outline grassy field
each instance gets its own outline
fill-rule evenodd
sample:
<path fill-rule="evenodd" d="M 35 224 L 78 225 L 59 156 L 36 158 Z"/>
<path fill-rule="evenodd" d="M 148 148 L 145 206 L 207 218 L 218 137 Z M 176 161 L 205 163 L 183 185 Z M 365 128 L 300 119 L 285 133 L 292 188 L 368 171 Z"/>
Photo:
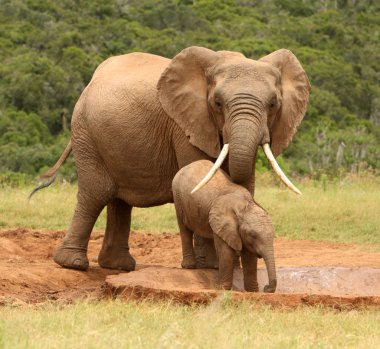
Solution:
<path fill-rule="evenodd" d="M 137 303 L 132 302 L 106 301 L 95 303 L 83 302 L 61 308 L 54 305 L 46 305 L 36 308 L 2 309 L 0 317 L 0 348 L 9 348 L 159 348 L 282 348 L 378 348 L 380 341 L 380 312 L 371 310 L 339 312 L 318 308 L 302 308 L 292 311 L 280 310 L 248 303 L 232 304 L 227 298 L 216 301 L 208 307 L 199 307 L 177 306 L 169 303 L 153 304 L 149 302 Z"/>
<path fill-rule="evenodd" d="M 370 177 L 347 178 L 339 182 L 333 182 L 323 183 L 315 181 L 304 181 L 298 184 L 304 195 L 299 197 L 282 186 L 273 185 L 271 177 L 261 175 L 257 181 L 256 199 L 262 206 L 268 210 L 274 222 L 277 235 L 286 237 L 290 239 L 303 239 L 326 240 L 364 244 L 371 244 L 376 248 L 380 248 L 380 178 Z M 37 193 L 28 204 L 27 197 L 33 187 L 16 188 L 6 187 L 0 189 L 0 228 L 21 227 L 28 227 L 41 229 L 67 229 L 75 205 L 76 185 L 64 184 L 56 184 Z M 167 205 L 146 209 L 133 208 L 132 229 L 156 232 L 178 232 L 177 224 L 173 205 Z M 102 231 L 105 227 L 105 209 L 96 224 L 95 229 Z"/>
<path fill-rule="evenodd" d="M 378 348 L 380 341 L 380 312 L 375 310 L 349 311 L 339 312 L 322 308 L 301 308 L 291 311 L 281 310 L 249 303 L 235 304 L 230 301 L 227 294 L 224 298 L 217 300 L 209 306 L 199 307 L 178 306 L 170 303 L 123 303 L 119 301 L 80 302 L 70 305 L 48 304 L 18 307 L 4 306 L 0 308 L 0 348 L 202 348 L 370 348 Z M 312 239 L 350 242 L 370 245 L 375 249 L 380 249 L 380 179 L 372 177 L 350 178 L 337 182 L 322 183 L 311 181 L 304 181 L 298 184 L 304 195 L 300 198 L 282 187 L 274 185 L 271 178 L 262 175 L 258 180 L 257 201 L 269 210 L 276 227 L 277 235 L 293 239 Z M 0 228 L 28 227 L 42 229 L 67 229 L 75 203 L 76 185 L 57 184 L 40 192 L 28 204 L 26 198 L 32 187 L 18 188 L 5 187 L 0 189 Z M 176 233 L 177 227 L 174 210 L 172 204 L 149 209 L 133 209 L 133 229 L 157 232 L 167 231 Z M 105 226 L 104 211 L 97 221 L 95 229 L 102 230 Z"/>

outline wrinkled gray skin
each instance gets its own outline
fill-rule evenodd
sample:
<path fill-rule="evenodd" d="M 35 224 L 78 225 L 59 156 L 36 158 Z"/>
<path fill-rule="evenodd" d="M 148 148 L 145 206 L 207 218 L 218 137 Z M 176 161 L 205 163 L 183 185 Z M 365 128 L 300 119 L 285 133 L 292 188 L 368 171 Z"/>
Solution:
<path fill-rule="evenodd" d="M 191 191 L 212 167 L 212 162 L 205 160 L 199 160 L 181 169 L 174 178 L 172 188 L 177 217 L 181 236 L 183 257 L 182 268 L 196 268 L 196 261 L 193 246 L 193 233 L 209 239 L 213 238 L 219 262 L 219 286 L 224 289 L 231 289 L 233 280 L 234 258 L 237 252 L 241 252 L 241 256 L 244 278 L 244 286 L 246 291 L 258 292 L 257 273 L 257 257 L 264 258 L 267 268 L 269 284 L 264 287 L 264 292 L 274 292 L 277 286 L 273 245 L 274 229 L 268 214 L 259 205 L 255 203 L 250 192 L 245 188 L 232 182 L 228 175 L 219 169 L 210 182 L 196 193 L 191 195 Z"/>
<path fill-rule="evenodd" d="M 135 270 L 135 261 L 129 252 L 128 244 L 132 206 L 149 207 L 173 201 L 171 187 L 172 181 L 178 170 L 194 161 L 202 159 L 216 159 L 223 143 L 230 143 L 230 155 L 224 167 L 231 176 L 233 182 L 240 183 L 253 192 L 255 158 L 258 146 L 269 141 L 275 157 L 287 147 L 304 115 L 307 105 L 310 86 L 306 75 L 296 57 L 288 50 L 278 50 L 258 60 L 247 59 L 240 53 L 224 51 L 217 52 L 199 47 L 191 47 L 182 51 L 171 60 L 150 54 L 135 53 L 109 58 L 98 67 L 75 107 L 72 118 L 72 136 L 69 144 L 57 164 L 45 177 L 52 177 L 72 149 L 74 154 L 78 178 L 77 204 L 71 225 L 66 236 L 53 259 L 61 266 L 83 270 L 88 269 L 87 248 L 91 230 L 102 209 L 107 205 L 107 225 L 103 244 L 98 260 L 101 267 L 129 270 Z"/>

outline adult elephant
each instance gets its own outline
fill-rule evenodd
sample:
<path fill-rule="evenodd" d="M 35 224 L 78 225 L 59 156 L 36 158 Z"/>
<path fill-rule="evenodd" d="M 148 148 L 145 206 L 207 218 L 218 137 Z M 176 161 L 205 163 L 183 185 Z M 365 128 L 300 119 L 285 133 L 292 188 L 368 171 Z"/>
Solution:
<path fill-rule="evenodd" d="M 239 53 L 226 51 L 217 52 L 201 47 L 190 47 L 182 51 L 171 60 L 159 56 L 142 53 L 133 53 L 109 58 L 98 67 L 75 107 L 72 119 L 72 135 L 71 140 L 58 162 L 44 177 L 53 177 L 72 149 L 74 154 L 78 178 L 77 205 L 67 234 L 54 256 L 54 261 L 64 267 L 84 270 L 88 268 L 87 247 L 92 228 L 102 209 L 107 205 L 107 224 L 102 248 L 98 260 L 99 266 L 130 271 L 135 269 L 135 261 L 129 252 L 128 244 L 132 206 L 147 207 L 173 202 L 171 186 L 173 177 L 179 169 L 196 160 L 217 158 L 223 144 L 229 143 L 230 147 L 227 169 L 233 181 L 242 184 L 253 192 L 252 181 L 257 150 L 259 145 L 269 143 L 275 156 L 281 153 L 289 144 L 305 113 L 310 87 L 308 79 L 300 63 L 290 51 L 283 49 L 274 52 L 258 60 L 252 60 Z"/>

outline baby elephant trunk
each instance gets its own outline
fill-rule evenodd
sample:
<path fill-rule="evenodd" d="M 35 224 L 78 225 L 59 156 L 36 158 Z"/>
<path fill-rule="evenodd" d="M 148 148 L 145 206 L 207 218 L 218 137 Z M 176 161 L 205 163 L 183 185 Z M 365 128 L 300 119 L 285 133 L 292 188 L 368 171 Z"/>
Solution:
<path fill-rule="evenodd" d="M 263 257 L 266 265 L 268 276 L 269 284 L 264 287 L 264 292 L 269 293 L 274 293 L 276 289 L 277 284 L 276 271 L 275 264 L 273 247 L 271 247 Z"/>

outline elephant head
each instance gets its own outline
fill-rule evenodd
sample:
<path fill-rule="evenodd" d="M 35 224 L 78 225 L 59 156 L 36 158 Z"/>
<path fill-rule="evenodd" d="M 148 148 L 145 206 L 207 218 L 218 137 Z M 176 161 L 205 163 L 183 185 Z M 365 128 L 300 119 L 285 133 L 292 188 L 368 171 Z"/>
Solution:
<path fill-rule="evenodd" d="M 267 269 L 269 284 L 265 286 L 264 292 L 274 292 L 277 284 L 273 245 L 274 237 L 274 229 L 269 216 L 264 209 L 257 204 L 248 196 L 244 196 L 233 193 L 218 197 L 214 202 L 210 211 L 209 218 L 210 225 L 214 233 L 226 243 L 235 251 L 240 251 L 244 248 L 250 252 L 253 257 L 263 258 Z M 243 265 L 243 269 L 248 268 L 244 263 L 242 258 Z"/>
<path fill-rule="evenodd" d="M 159 99 L 165 112 L 174 120 L 189 138 L 190 143 L 200 149 L 212 158 L 216 158 L 220 152 L 222 143 L 230 145 L 229 170 L 232 180 L 236 183 L 247 183 L 251 181 L 258 145 L 271 144 L 264 149 L 266 154 L 271 150 L 274 156 L 278 155 L 289 145 L 303 117 L 307 107 L 310 85 L 307 76 L 297 58 L 289 50 L 281 49 L 258 60 L 248 59 L 240 53 L 225 51 L 216 52 L 202 47 L 189 47 L 176 55 L 161 76 L 157 86 Z M 273 156 L 271 162 L 275 161 Z"/>

